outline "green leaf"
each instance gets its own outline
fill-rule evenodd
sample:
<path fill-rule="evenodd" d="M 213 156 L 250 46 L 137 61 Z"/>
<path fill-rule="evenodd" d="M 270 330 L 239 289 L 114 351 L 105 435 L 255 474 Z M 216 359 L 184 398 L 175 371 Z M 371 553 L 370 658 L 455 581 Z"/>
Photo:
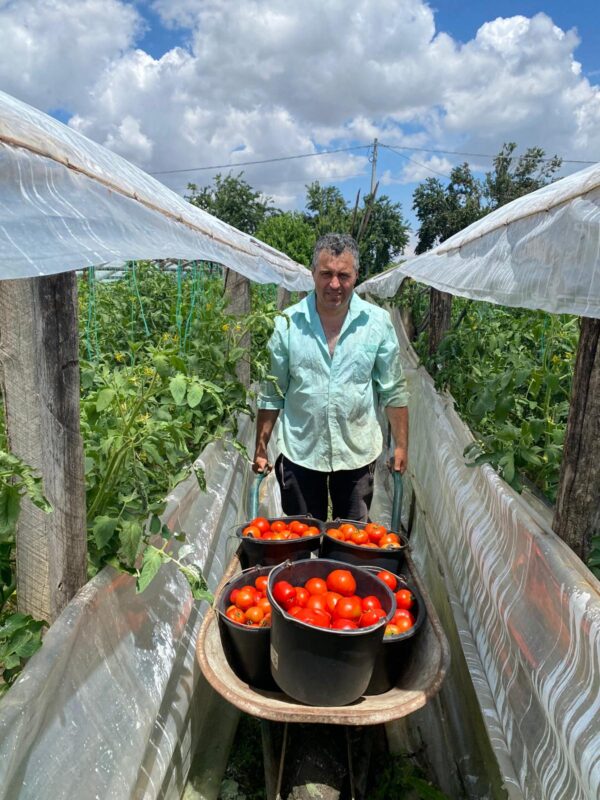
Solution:
<path fill-rule="evenodd" d="M 114 390 L 109 388 L 106 388 L 101 390 L 98 394 L 96 404 L 96 411 L 100 412 L 106 409 L 112 402 L 116 394 Z"/>
<path fill-rule="evenodd" d="M 187 381 L 184 375 L 180 373 L 170 379 L 169 385 L 169 389 L 176 404 L 179 405 L 183 403 L 185 399 L 187 387 Z"/>
<path fill-rule="evenodd" d="M 136 581 L 136 590 L 139 594 L 144 591 L 154 578 L 158 572 L 164 560 L 164 553 L 151 545 L 146 548 L 143 555 L 142 566 L 138 577 Z"/>
<path fill-rule="evenodd" d="M 201 401 L 204 394 L 204 389 L 198 383 L 194 382 L 189 385 L 187 396 L 187 402 L 189 407 L 192 408 L 196 407 Z"/>
<path fill-rule="evenodd" d="M 136 520 L 127 520 L 121 524 L 121 528 L 119 532 L 120 544 L 120 551 L 126 563 L 133 564 L 136 558 L 143 531 L 140 522 Z"/>
<path fill-rule="evenodd" d="M 96 545 L 99 549 L 103 549 L 108 543 L 112 537 L 116 529 L 118 523 L 118 519 L 107 516 L 98 516 L 94 521 L 92 531 Z"/>
<path fill-rule="evenodd" d="M 18 519 L 20 511 L 20 495 L 18 489 L 12 485 L 5 485 L 0 487 L 0 533 L 4 534 L 12 531 Z"/>
<path fill-rule="evenodd" d="M 161 520 L 157 515 L 153 515 L 150 524 L 149 529 L 151 534 L 158 534 L 161 529 Z"/>

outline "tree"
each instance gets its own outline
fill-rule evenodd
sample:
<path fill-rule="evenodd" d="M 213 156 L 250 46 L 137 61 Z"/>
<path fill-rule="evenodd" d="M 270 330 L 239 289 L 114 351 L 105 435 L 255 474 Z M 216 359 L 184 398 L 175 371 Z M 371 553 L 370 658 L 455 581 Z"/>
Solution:
<path fill-rule="evenodd" d="M 256 232 L 257 238 L 285 253 L 299 263 L 309 267 L 316 238 L 315 229 L 306 221 L 303 214 L 299 212 L 282 212 L 268 216 L 260 225 Z"/>
<path fill-rule="evenodd" d="M 242 178 L 242 171 L 236 177 L 230 173 L 224 177 L 219 173 L 213 178 L 213 184 L 199 189 L 194 183 L 187 184 L 190 194 L 185 197 L 191 203 L 199 207 L 225 222 L 246 233 L 254 235 L 260 224 L 271 214 L 276 210 L 269 207 L 273 202 L 271 198 L 267 197 L 256 191 Z"/>
<path fill-rule="evenodd" d="M 307 191 L 305 219 L 315 231 L 317 238 L 325 233 L 336 232 L 345 232 L 349 231 L 350 212 L 341 192 L 336 186 L 322 186 L 316 181 L 306 187 Z"/>
<path fill-rule="evenodd" d="M 505 143 L 494 160 L 494 172 L 486 174 L 484 192 L 489 202 L 489 211 L 497 208 L 523 195 L 542 187 L 553 180 L 553 176 L 562 165 L 562 159 L 555 155 L 550 159 L 546 159 L 544 150 L 538 147 L 531 147 L 521 156 L 515 160 L 514 155 L 517 145 L 513 143 Z"/>

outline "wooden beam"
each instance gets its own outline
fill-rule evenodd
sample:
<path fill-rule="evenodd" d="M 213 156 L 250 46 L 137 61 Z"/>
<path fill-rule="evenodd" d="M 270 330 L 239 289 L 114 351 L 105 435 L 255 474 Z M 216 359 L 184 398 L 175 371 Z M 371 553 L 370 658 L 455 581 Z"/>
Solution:
<path fill-rule="evenodd" d="M 592 536 L 600 533 L 600 320 L 583 317 L 581 321 L 580 338 L 576 360 L 570 405 L 553 526 L 554 531 L 585 561 L 590 553 Z"/>
<path fill-rule="evenodd" d="M 437 351 L 441 342 L 450 328 L 452 304 L 452 295 L 435 289 L 431 288 L 430 293 L 429 337 L 429 354 L 432 355 Z"/>
<path fill-rule="evenodd" d="M 25 499 L 17 529 L 17 594 L 19 610 L 51 623 L 86 580 L 87 550 L 83 446 L 80 433 L 78 327 L 76 273 L 72 272 L 52 276 L 29 279 L 0 281 L 0 357 L 8 441 L 11 451 L 36 470 L 43 480 L 44 492 L 55 510 L 47 515 Z"/>
<path fill-rule="evenodd" d="M 231 269 L 224 269 L 224 289 L 227 300 L 227 312 L 236 316 L 244 316 L 251 311 L 251 301 L 250 280 Z M 236 371 L 239 381 L 248 387 L 251 379 L 250 361 L 242 358 L 237 365 Z M 251 338 L 249 332 L 240 339 L 239 346 L 244 348 L 249 354 L 251 345 Z"/>

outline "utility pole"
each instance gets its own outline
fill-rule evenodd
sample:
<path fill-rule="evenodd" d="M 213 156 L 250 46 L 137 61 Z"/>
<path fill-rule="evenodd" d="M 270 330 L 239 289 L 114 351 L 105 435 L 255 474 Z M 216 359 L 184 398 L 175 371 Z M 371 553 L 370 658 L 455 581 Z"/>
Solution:
<path fill-rule="evenodd" d="M 378 144 L 378 139 L 374 137 L 373 147 L 373 151 L 372 155 L 370 159 L 372 164 L 371 181 L 370 194 L 373 195 L 375 189 L 376 181 L 376 168 L 377 164 Z"/>

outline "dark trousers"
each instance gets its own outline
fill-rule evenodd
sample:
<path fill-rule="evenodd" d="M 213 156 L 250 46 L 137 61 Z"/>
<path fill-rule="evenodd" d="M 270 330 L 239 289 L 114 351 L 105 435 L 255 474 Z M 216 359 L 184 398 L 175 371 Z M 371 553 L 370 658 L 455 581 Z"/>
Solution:
<path fill-rule="evenodd" d="M 373 494 L 373 481 L 375 462 L 357 469 L 332 472 L 321 472 L 309 469 L 296 464 L 280 454 L 275 464 L 276 475 L 281 491 L 283 509 L 286 516 L 307 515 L 323 521 L 328 520 L 328 494 L 331 498 L 332 508 L 332 519 L 346 519 L 367 522 Z"/>

